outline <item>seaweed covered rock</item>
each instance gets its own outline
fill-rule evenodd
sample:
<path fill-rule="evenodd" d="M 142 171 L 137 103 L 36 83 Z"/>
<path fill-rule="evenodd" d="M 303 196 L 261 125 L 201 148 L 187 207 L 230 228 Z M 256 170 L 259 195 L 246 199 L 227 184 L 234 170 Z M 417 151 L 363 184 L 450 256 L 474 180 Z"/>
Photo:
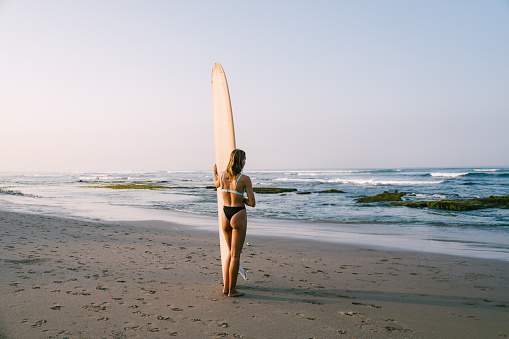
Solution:
<path fill-rule="evenodd" d="M 281 193 L 294 192 L 298 190 L 296 189 L 290 188 L 286 188 L 266 187 L 253 187 L 253 191 L 256 193 L 265 194 L 276 194 Z M 214 186 L 207 186 L 204 188 L 209 189 L 216 189 L 216 187 Z"/>
<path fill-rule="evenodd" d="M 152 184 L 132 183 L 127 183 L 125 184 L 113 184 L 109 185 L 97 186 L 95 186 L 99 188 L 120 189 L 151 189 L 149 190 L 158 189 L 162 189 L 169 188 L 164 186 Z"/>
<path fill-rule="evenodd" d="M 93 188 L 97 188 L 120 189 L 124 190 L 128 189 L 146 189 L 150 190 L 165 189 L 192 189 L 197 188 L 199 187 L 177 186 L 165 186 L 156 184 L 148 183 L 127 183 L 123 184 L 113 184 L 93 186 L 86 186 L 84 187 Z"/>
<path fill-rule="evenodd" d="M 330 189 L 328 190 L 320 191 L 317 193 L 345 193 L 345 192 L 340 190 L 334 189 Z"/>
<path fill-rule="evenodd" d="M 398 206 L 402 206 L 414 208 L 423 208 L 428 207 L 428 203 L 431 201 L 419 201 L 415 202 L 391 202 L 391 205 Z"/>
<path fill-rule="evenodd" d="M 483 205 L 478 203 L 474 201 L 466 200 L 442 200 L 440 201 L 430 202 L 427 204 L 428 208 L 435 209 L 447 210 L 456 211 L 466 211 L 479 209 L 483 208 Z"/>
<path fill-rule="evenodd" d="M 390 193 L 387 191 L 377 195 L 360 198 L 357 199 L 357 202 L 369 202 L 390 201 L 401 201 L 403 196 L 407 194 L 408 193 L 398 192 L 397 189 L 394 193 Z"/>
<path fill-rule="evenodd" d="M 481 201 L 488 207 L 496 207 L 505 209 L 509 208 L 509 195 L 504 195 L 506 196 L 489 196 L 488 198 L 476 199 Z"/>
<path fill-rule="evenodd" d="M 329 190 L 320 191 L 316 192 L 306 191 L 300 191 L 296 193 L 299 194 L 305 194 L 303 195 L 314 193 L 320 193 L 322 194 L 327 193 L 325 194 L 334 193 L 346 193 L 340 190 L 333 189 L 329 189 Z"/>
<path fill-rule="evenodd" d="M 253 187 L 253 191 L 256 193 L 265 194 L 275 194 L 282 193 L 293 192 L 297 191 L 297 189 L 291 188 L 286 188 L 266 187 Z"/>
<path fill-rule="evenodd" d="M 393 202 L 390 204 L 397 206 L 403 206 L 415 208 L 425 208 L 446 210 L 457 211 L 466 211 L 479 209 L 483 208 L 483 205 L 463 200 L 443 200 L 439 201 L 429 201 L 407 202 Z"/>
<path fill-rule="evenodd" d="M 422 208 L 426 207 L 432 209 L 436 209 L 458 211 L 467 211 L 488 208 L 501 208 L 505 209 L 509 208 L 509 195 L 505 196 L 491 196 L 487 198 L 465 199 L 451 200 L 429 201 L 407 202 L 392 202 L 392 205 L 399 206 L 403 206 L 415 208 Z"/>

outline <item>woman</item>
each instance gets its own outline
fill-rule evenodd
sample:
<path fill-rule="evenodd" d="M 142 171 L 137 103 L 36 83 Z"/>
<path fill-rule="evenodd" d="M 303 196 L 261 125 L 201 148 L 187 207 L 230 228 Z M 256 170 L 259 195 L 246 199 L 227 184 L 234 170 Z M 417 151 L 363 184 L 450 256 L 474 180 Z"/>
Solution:
<path fill-rule="evenodd" d="M 255 198 L 250 177 L 242 174 L 246 159 L 245 152 L 236 148 L 231 152 L 229 163 L 225 172 L 218 175 L 216 164 L 213 168 L 215 188 L 221 188 L 224 205 L 222 219 L 222 227 L 228 247 L 229 252 L 224 265 L 223 274 L 224 286 L 223 293 L 231 297 L 236 297 L 244 295 L 236 289 L 236 285 L 240 262 L 240 256 L 245 239 L 247 227 L 247 217 L 245 205 L 255 207 Z M 244 193 L 247 193 L 247 198 L 244 198 Z"/>

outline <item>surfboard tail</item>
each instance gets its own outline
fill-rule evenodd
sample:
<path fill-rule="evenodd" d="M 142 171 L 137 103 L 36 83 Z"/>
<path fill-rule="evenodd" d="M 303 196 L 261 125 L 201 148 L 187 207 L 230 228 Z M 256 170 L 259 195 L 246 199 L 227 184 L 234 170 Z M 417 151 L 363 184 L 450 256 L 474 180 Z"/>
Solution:
<path fill-rule="evenodd" d="M 245 281 L 246 279 L 247 281 L 247 276 L 245 271 L 240 265 L 239 267 L 239 273 Z"/>

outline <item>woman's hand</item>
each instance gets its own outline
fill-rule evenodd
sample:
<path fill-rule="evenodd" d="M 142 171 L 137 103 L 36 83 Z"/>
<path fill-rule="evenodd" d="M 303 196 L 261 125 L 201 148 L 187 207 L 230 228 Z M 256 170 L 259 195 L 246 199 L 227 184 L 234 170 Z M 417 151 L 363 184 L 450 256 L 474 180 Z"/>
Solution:
<path fill-rule="evenodd" d="M 247 198 L 244 198 L 244 203 L 249 206 L 251 207 L 255 207 L 256 203 L 256 202 L 252 186 L 252 183 L 250 177 L 244 175 L 243 178 L 244 181 L 246 185 L 246 188 Z"/>
<path fill-rule="evenodd" d="M 218 188 L 220 186 L 220 182 L 217 171 L 217 166 L 218 165 L 214 164 L 213 169 L 214 183 L 216 188 Z"/>

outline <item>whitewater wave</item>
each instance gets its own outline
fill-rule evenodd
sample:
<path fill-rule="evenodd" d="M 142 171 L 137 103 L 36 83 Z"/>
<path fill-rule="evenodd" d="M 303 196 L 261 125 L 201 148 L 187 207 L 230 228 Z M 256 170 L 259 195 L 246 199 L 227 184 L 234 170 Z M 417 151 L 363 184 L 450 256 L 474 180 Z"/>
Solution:
<path fill-rule="evenodd" d="M 392 173 L 399 173 L 403 170 L 399 169 L 349 169 L 347 170 L 251 170 L 244 172 L 247 174 L 257 173 L 270 174 L 282 174 L 286 175 L 309 176 L 332 175 L 339 175 L 356 174 L 354 173 L 363 174 L 369 174 Z"/>
<path fill-rule="evenodd" d="M 38 198 L 40 197 L 35 195 L 23 193 L 21 191 L 11 190 L 3 188 L 0 188 L 0 194 L 7 195 L 21 196 L 26 197 L 31 197 Z"/>
<path fill-rule="evenodd" d="M 361 171 L 355 170 L 345 170 L 341 171 L 307 171 L 289 172 L 286 173 L 295 173 L 299 176 L 313 176 L 332 175 L 338 175 L 347 174 L 358 173 Z"/>
<path fill-rule="evenodd" d="M 88 181 L 96 180 L 105 181 L 118 180 L 122 180 L 122 179 L 126 180 L 126 177 L 118 177 L 103 175 L 95 175 L 91 176 L 83 176 L 79 177 L 79 180 Z"/>
<path fill-rule="evenodd" d="M 500 171 L 500 169 L 474 169 L 475 172 L 495 172 Z"/>
<path fill-rule="evenodd" d="M 440 177 L 453 178 L 467 175 L 470 173 L 466 172 L 454 173 L 434 172 L 436 173 L 430 173 L 430 176 L 435 177 Z"/>
<path fill-rule="evenodd" d="M 412 195 L 416 198 L 420 200 L 437 199 L 445 199 L 448 197 L 444 194 L 426 194 L 419 193 Z"/>
<path fill-rule="evenodd" d="M 445 181 L 407 181 L 401 180 L 403 181 L 393 180 L 370 180 L 362 179 L 356 180 L 352 179 L 350 180 L 345 180 L 341 183 L 348 184 L 358 185 L 377 186 L 402 186 L 425 185 L 431 185 L 440 184 Z"/>
<path fill-rule="evenodd" d="M 306 182 L 329 183 L 336 183 L 350 185 L 378 186 L 386 186 L 390 185 L 395 186 L 402 186 L 425 185 L 429 185 L 440 184 L 444 182 L 443 180 L 435 181 L 419 181 L 397 180 L 387 180 L 365 179 L 342 179 L 338 178 L 332 179 L 325 179 L 285 178 L 278 178 L 273 181 L 284 182 Z"/>

